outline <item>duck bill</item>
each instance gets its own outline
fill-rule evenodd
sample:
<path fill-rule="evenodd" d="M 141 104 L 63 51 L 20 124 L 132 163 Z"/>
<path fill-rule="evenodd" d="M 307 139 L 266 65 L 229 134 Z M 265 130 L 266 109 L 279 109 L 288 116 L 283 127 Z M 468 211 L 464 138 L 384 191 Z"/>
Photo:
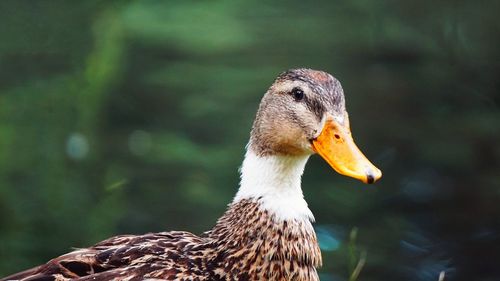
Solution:
<path fill-rule="evenodd" d="M 358 179 L 365 183 L 373 183 L 382 177 L 382 172 L 377 168 L 366 158 L 353 141 L 347 119 L 343 125 L 331 118 L 326 121 L 321 133 L 312 143 L 313 148 L 334 170 L 343 175 Z"/>

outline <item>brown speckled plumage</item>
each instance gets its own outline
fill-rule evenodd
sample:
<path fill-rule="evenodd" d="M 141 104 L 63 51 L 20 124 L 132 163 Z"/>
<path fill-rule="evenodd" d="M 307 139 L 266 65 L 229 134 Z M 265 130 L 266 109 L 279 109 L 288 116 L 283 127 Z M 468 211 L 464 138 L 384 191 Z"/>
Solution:
<path fill-rule="evenodd" d="M 199 237 L 187 232 L 174 231 L 170 232 L 153 233 L 137 236 L 129 235 L 113 237 L 88 248 L 75 251 L 52 260 L 46 264 L 28 271 L 1 280 L 46 281 L 51 280 L 142 280 L 146 279 L 181 280 L 319 280 L 315 268 L 321 265 L 321 255 L 311 223 L 307 221 L 278 221 L 265 210 L 261 209 L 258 199 L 252 200 L 248 199 L 231 204 L 225 214 L 219 220 L 214 228 Z"/>
<path fill-rule="evenodd" d="M 252 196 L 243 197 L 232 203 L 213 229 L 198 237 L 190 233 L 177 231 L 145 234 L 138 236 L 128 235 L 113 237 L 88 248 L 80 249 L 54 259 L 43 265 L 0 280 L 46 281 L 53 280 L 237 280 L 313 281 L 319 280 L 316 270 L 321 264 L 321 255 L 313 228 L 309 219 L 312 215 L 303 199 L 299 183 L 305 161 L 300 168 L 277 167 L 267 181 L 260 181 L 261 174 L 259 163 L 254 163 L 255 168 L 252 174 L 262 186 L 263 193 L 276 186 L 285 192 L 285 196 L 275 195 L 274 190 L 264 197 Z M 273 165 L 287 165 L 304 155 L 310 155 L 314 153 L 311 147 L 311 140 L 318 136 L 323 126 L 326 112 L 342 120 L 347 119 L 343 92 L 339 82 L 328 73 L 307 69 L 294 69 L 280 74 L 263 98 L 253 126 L 248 149 L 257 157 L 296 157 L 290 161 L 278 160 L 267 162 Z M 295 194 L 292 201 L 286 199 L 277 208 L 278 212 L 272 213 L 264 207 L 273 203 L 272 198 L 282 199 Z M 306 214 L 296 218 L 284 216 L 283 210 L 292 211 L 299 208 L 294 202 L 302 203 L 300 211 Z M 298 87 L 305 94 L 300 101 L 295 100 L 292 93 Z M 281 176 L 284 171 L 295 171 L 299 174 L 293 177 Z M 243 193 L 252 191 L 255 185 L 249 185 Z M 297 184 L 291 184 L 293 178 Z"/>

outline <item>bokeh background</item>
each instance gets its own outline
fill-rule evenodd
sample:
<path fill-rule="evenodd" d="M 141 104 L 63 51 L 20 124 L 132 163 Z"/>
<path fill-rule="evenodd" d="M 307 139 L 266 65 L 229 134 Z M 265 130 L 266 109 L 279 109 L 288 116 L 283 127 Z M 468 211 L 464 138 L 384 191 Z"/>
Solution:
<path fill-rule="evenodd" d="M 445 271 L 447 280 L 500 280 L 500 1 L 346 1 L 14 1 L 0 1 L 0 277 L 36 265 L 76 247 L 88 246 L 112 235 L 186 229 L 198 234 L 210 228 L 224 211 L 238 187 L 238 172 L 251 124 L 261 96 L 280 72 L 295 67 L 322 69 L 334 74 L 343 84 L 355 140 L 369 158 L 384 171 L 384 178 L 372 187 L 334 173 L 318 156 L 310 160 L 303 181 L 305 196 L 317 219 L 316 228 L 324 255 L 321 280 L 348 280 L 356 263 L 366 253 L 366 261 L 358 280 L 438 280 L 439 272 Z"/>

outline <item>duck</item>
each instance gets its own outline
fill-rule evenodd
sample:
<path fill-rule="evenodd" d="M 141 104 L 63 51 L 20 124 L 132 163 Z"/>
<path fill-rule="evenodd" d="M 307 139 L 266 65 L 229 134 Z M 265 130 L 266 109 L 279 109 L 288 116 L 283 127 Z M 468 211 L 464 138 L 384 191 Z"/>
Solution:
<path fill-rule="evenodd" d="M 337 173 L 368 183 L 373 183 L 382 177 L 382 172 L 368 160 L 353 141 L 343 90 L 339 81 L 327 72 L 303 68 L 288 70 L 279 74 L 262 98 L 252 127 L 243 162 L 240 168 L 240 184 L 234 199 L 212 229 L 198 236 L 186 231 L 174 231 L 133 235 L 122 235 L 113 237 L 86 248 L 79 248 L 31 269 L 6 277 L 0 280 L 42 281 L 95 280 L 274 280 L 319 281 L 318 269 L 322 264 L 322 257 L 313 225 L 314 217 L 304 198 L 301 186 L 301 177 L 310 155 L 319 154 Z"/>

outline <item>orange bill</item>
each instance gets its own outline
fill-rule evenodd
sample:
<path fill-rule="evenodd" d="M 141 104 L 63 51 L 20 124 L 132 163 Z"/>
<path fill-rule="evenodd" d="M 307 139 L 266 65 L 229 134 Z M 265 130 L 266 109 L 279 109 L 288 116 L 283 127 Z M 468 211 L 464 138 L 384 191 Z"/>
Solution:
<path fill-rule="evenodd" d="M 382 177 L 382 172 L 377 168 L 366 158 L 353 141 L 347 118 L 344 126 L 332 119 L 328 119 L 325 124 L 320 134 L 312 143 L 313 149 L 336 171 L 341 174 L 358 179 L 366 183 L 373 183 Z"/>

